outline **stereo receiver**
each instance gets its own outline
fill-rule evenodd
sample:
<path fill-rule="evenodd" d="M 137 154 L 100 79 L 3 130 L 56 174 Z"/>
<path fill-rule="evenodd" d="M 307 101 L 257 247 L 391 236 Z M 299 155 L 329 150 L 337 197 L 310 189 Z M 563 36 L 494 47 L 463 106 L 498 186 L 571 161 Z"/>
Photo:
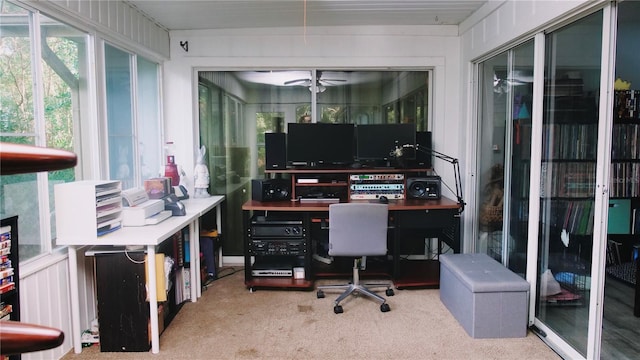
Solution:
<path fill-rule="evenodd" d="M 384 196 L 390 199 L 404 199 L 404 191 L 405 187 L 404 182 L 404 174 L 359 174 L 359 175 L 350 175 L 350 198 L 356 200 L 361 200 L 365 199 L 372 200 L 378 199 L 380 196 Z"/>
<path fill-rule="evenodd" d="M 302 240 L 278 240 L 272 239 L 270 240 L 253 240 L 250 244 L 250 253 L 261 256 L 268 255 L 304 255 L 305 251 L 305 242 Z"/>

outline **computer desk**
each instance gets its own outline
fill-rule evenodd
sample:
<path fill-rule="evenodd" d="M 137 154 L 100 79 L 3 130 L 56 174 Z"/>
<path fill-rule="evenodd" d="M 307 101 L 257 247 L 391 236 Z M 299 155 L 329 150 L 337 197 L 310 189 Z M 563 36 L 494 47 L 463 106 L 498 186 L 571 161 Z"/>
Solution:
<path fill-rule="evenodd" d="M 435 200 L 413 199 L 388 200 L 391 223 L 393 224 L 392 275 L 396 288 L 424 287 L 439 287 L 439 264 L 437 260 L 414 261 L 400 261 L 400 250 L 402 243 L 403 232 L 424 232 L 424 237 L 439 238 L 438 255 L 441 251 L 441 244 L 443 240 L 454 252 L 459 253 L 461 248 L 460 239 L 460 204 L 446 197 Z M 264 202 L 250 200 L 242 206 L 245 233 L 248 233 L 250 219 L 253 214 L 267 214 L 271 212 L 289 212 L 303 214 L 305 230 L 310 233 L 311 218 L 328 217 L 329 202 L 278 201 Z M 304 279 L 282 278 L 256 278 L 251 276 L 251 255 L 248 251 L 248 242 L 245 242 L 245 283 L 249 289 L 264 287 L 301 288 L 313 288 L 315 277 L 313 272 Z M 312 253 L 311 241 L 308 239 L 306 252 Z M 311 264 L 305 264 L 305 271 L 312 270 Z M 373 200 L 352 200 L 352 202 L 370 202 Z M 309 254 L 306 261 L 311 261 Z"/>

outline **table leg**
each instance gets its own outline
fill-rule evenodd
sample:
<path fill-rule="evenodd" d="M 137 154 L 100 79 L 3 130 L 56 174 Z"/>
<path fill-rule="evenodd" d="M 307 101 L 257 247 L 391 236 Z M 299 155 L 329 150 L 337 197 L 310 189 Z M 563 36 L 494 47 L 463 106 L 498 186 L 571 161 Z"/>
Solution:
<path fill-rule="evenodd" d="M 191 260 L 190 283 L 192 284 L 191 289 L 191 302 L 196 302 L 201 295 L 200 261 L 199 224 L 199 219 L 197 216 L 191 223 L 189 227 L 189 238 L 191 242 L 190 250 L 191 252 L 190 256 Z"/>
<path fill-rule="evenodd" d="M 79 355 L 82 351 L 80 321 L 79 297 L 78 278 L 78 271 L 77 248 L 75 245 L 68 246 L 69 267 L 70 297 L 71 304 L 72 336 L 71 336 L 73 343 L 75 353 Z"/>
<path fill-rule="evenodd" d="M 148 290 L 150 311 L 149 316 L 150 316 L 151 334 L 151 343 L 152 353 L 156 354 L 159 353 L 159 339 L 158 316 L 157 289 L 156 257 L 155 246 L 151 245 L 147 245 L 147 267 L 149 276 L 148 283 Z"/>
<path fill-rule="evenodd" d="M 219 238 L 222 234 L 222 228 L 223 224 L 222 222 L 220 205 L 216 205 L 214 209 L 215 209 L 216 213 L 216 221 L 218 233 Z M 218 258 L 219 262 L 218 264 L 218 268 L 221 268 L 223 265 L 223 250 L 221 244 L 219 247 L 219 254 Z"/>

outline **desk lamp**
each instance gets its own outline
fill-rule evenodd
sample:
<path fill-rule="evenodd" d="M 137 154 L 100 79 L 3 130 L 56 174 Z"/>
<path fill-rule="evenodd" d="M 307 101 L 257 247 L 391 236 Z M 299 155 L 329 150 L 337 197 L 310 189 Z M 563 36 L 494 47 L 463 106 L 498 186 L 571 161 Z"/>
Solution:
<path fill-rule="evenodd" d="M 405 144 L 401 145 L 396 141 L 395 149 L 391 151 L 390 155 L 398 159 L 402 158 L 404 154 L 404 149 L 410 148 L 435 157 L 452 164 L 454 172 L 455 184 L 456 189 L 455 192 L 458 204 L 460 205 L 459 213 L 463 213 L 465 204 L 463 197 L 461 182 L 461 178 L 458 159 L 418 144 Z M 453 191 L 445 182 L 445 186 L 453 193 Z"/>

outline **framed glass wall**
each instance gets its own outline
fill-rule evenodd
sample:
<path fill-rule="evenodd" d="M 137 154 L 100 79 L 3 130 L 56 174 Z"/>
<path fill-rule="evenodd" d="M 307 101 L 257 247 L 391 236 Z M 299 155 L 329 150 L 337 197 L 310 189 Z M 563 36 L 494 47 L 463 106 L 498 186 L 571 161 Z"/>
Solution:
<path fill-rule="evenodd" d="M 418 130 L 427 130 L 429 113 L 427 106 L 429 71 L 291 70 L 262 70 L 258 71 L 199 71 L 199 116 L 201 144 L 207 146 L 213 193 L 226 195 L 225 208 L 225 236 L 223 240 L 223 251 L 225 256 L 242 256 L 242 237 L 241 206 L 250 198 L 250 178 L 264 178 L 264 132 L 286 132 L 288 123 L 309 122 L 353 123 L 357 124 L 398 123 L 404 120 L 416 123 Z M 397 108 L 392 117 L 387 116 L 387 107 Z"/>
<path fill-rule="evenodd" d="M 166 161 L 162 155 L 160 138 L 162 140 L 160 106 L 159 102 L 160 96 L 159 69 L 159 65 L 142 57 L 137 56 L 136 90 L 137 138 L 137 149 L 140 173 L 139 178 L 143 180 L 158 176 L 160 165 Z"/>
<path fill-rule="evenodd" d="M 610 201 L 607 241 L 606 274 L 604 291 L 601 359 L 634 359 L 640 351 L 640 344 L 637 340 L 640 332 L 640 285 L 637 274 L 638 260 L 638 246 L 640 242 L 640 141 L 640 116 L 637 111 L 638 101 L 631 101 L 631 96 L 637 99 L 640 95 L 640 42 L 638 36 L 640 32 L 640 2 L 624 1 L 618 5 L 615 71 L 616 80 L 614 84 L 612 139 L 609 194 Z"/>
<path fill-rule="evenodd" d="M 161 123 L 159 107 L 159 87 L 158 64 L 119 49 L 109 44 L 105 44 L 105 63 L 107 123 L 107 132 L 109 152 L 108 162 L 110 178 L 121 181 L 123 190 L 142 185 L 142 180 L 162 175 L 160 168 L 163 163 L 161 159 Z"/>
<path fill-rule="evenodd" d="M 109 158 L 109 169 L 110 179 L 122 181 L 122 189 L 128 189 L 134 186 L 134 172 L 136 168 L 134 161 L 134 127 L 132 77 L 132 57 L 129 53 L 105 43 L 105 69 L 108 136 Z"/>
<path fill-rule="evenodd" d="M 601 73 L 600 64 L 601 57 L 603 13 L 599 11 L 546 35 L 542 143 L 538 252 L 539 256 L 538 279 L 539 288 L 536 303 L 536 317 L 561 337 L 577 351 L 586 357 L 589 319 L 589 303 L 591 299 L 591 274 L 594 243 L 593 233 L 598 132 L 598 98 Z"/>
<path fill-rule="evenodd" d="M 55 216 L 53 194 L 53 186 L 58 183 L 74 181 L 81 172 L 81 147 L 80 136 L 82 123 L 90 120 L 90 106 L 87 75 L 88 69 L 87 50 L 89 39 L 87 34 L 52 18 L 22 8 L 3 1 L 0 17 L 0 141 L 68 150 L 79 154 L 79 164 L 76 168 L 37 174 L 4 175 L 0 177 L 0 217 L 19 215 L 20 238 L 19 253 L 21 262 L 50 252 L 55 246 Z"/>
<path fill-rule="evenodd" d="M 284 123 L 284 114 L 279 112 L 258 112 L 256 115 L 256 141 L 257 159 L 256 163 L 257 169 L 257 174 L 264 174 L 266 163 L 266 154 L 265 133 L 283 133 L 285 128 Z M 303 114 L 299 120 L 305 121 L 305 117 Z"/>
<path fill-rule="evenodd" d="M 480 90 L 479 112 L 480 116 L 478 131 L 479 136 L 478 163 L 480 197 L 476 211 L 479 222 L 478 237 L 476 243 L 476 251 L 486 253 L 523 277 L 526 271 L 528 236 L 527 232 L 529 193 L 529 181 L 531 146 L 531 114 L 533 83 L 533 66 L 534 50 L 533 41 L 529 41 L 480 63 L 478 67 Z"/>
<path fill-rule="evenodd" d="M 537 36 L 539 54 L 535 53 L 531 43 L 522 44 L 479 63 L 478 190 L 486 196 L 478 200 L 477 216 L 479 220 L 475 251 L 487 252 L 517 273 L 521 273 L 520 253 L 528 254 L 527 275 L 536 276 L 532 304 L 534 330 L 565 357 L 635 359 L 639 350 L 636 339 L 640 328 L 639 286 L 631 279 L 637 268 L 638 220 L 634 213 L 640 213 L 639 189 L 634 172 L 640 156 L 633 144 L 639 139 L 637 103 L 630 99 L 638 97 L 633 83 L 640 82 L 637 35 L 640 31 L 637 21 L 640 3 L 623 1 Z M 492 173 L 504 187 L 503 218 L 491 225 L 482 207 L 490 197 L 486 186 L 491 183 Z M 614 65 L 601 56 L 605 37 L 610 37 L 616 45 L 615 80 L 609 83 L 615 89 L 601 89 L 610 77 L 600 68 Z M 535 100 L 531 83 L 523 86 L 517 78 L 524 76 L 529 83 L 533 58 L 538 59 L 544 76 L 538 74 L 540 99 Z M 603 112 L 598 109 L 609 100 L 602 100 L 605 93 L 611 93 L 611 109 Z M 610 8 L 617 31 L 606 28 Z M 606 191 L 595 190 L 605 179 Z M 529 200 L 530 193 L 538 197 L 535 204 Z M 537 210 L 535 214 L 527 214 L 529 208 Z M 502 144 L 506 150 L 504 157 L 500 152 Z M 527 234 L 531 243 L 526 252 Z M 536 223 L 525 228 L 530 219 Z M 495 173 L 490 170 L 498 162 Z M 591 289 L 598 284 L 604 288 Z"/>

